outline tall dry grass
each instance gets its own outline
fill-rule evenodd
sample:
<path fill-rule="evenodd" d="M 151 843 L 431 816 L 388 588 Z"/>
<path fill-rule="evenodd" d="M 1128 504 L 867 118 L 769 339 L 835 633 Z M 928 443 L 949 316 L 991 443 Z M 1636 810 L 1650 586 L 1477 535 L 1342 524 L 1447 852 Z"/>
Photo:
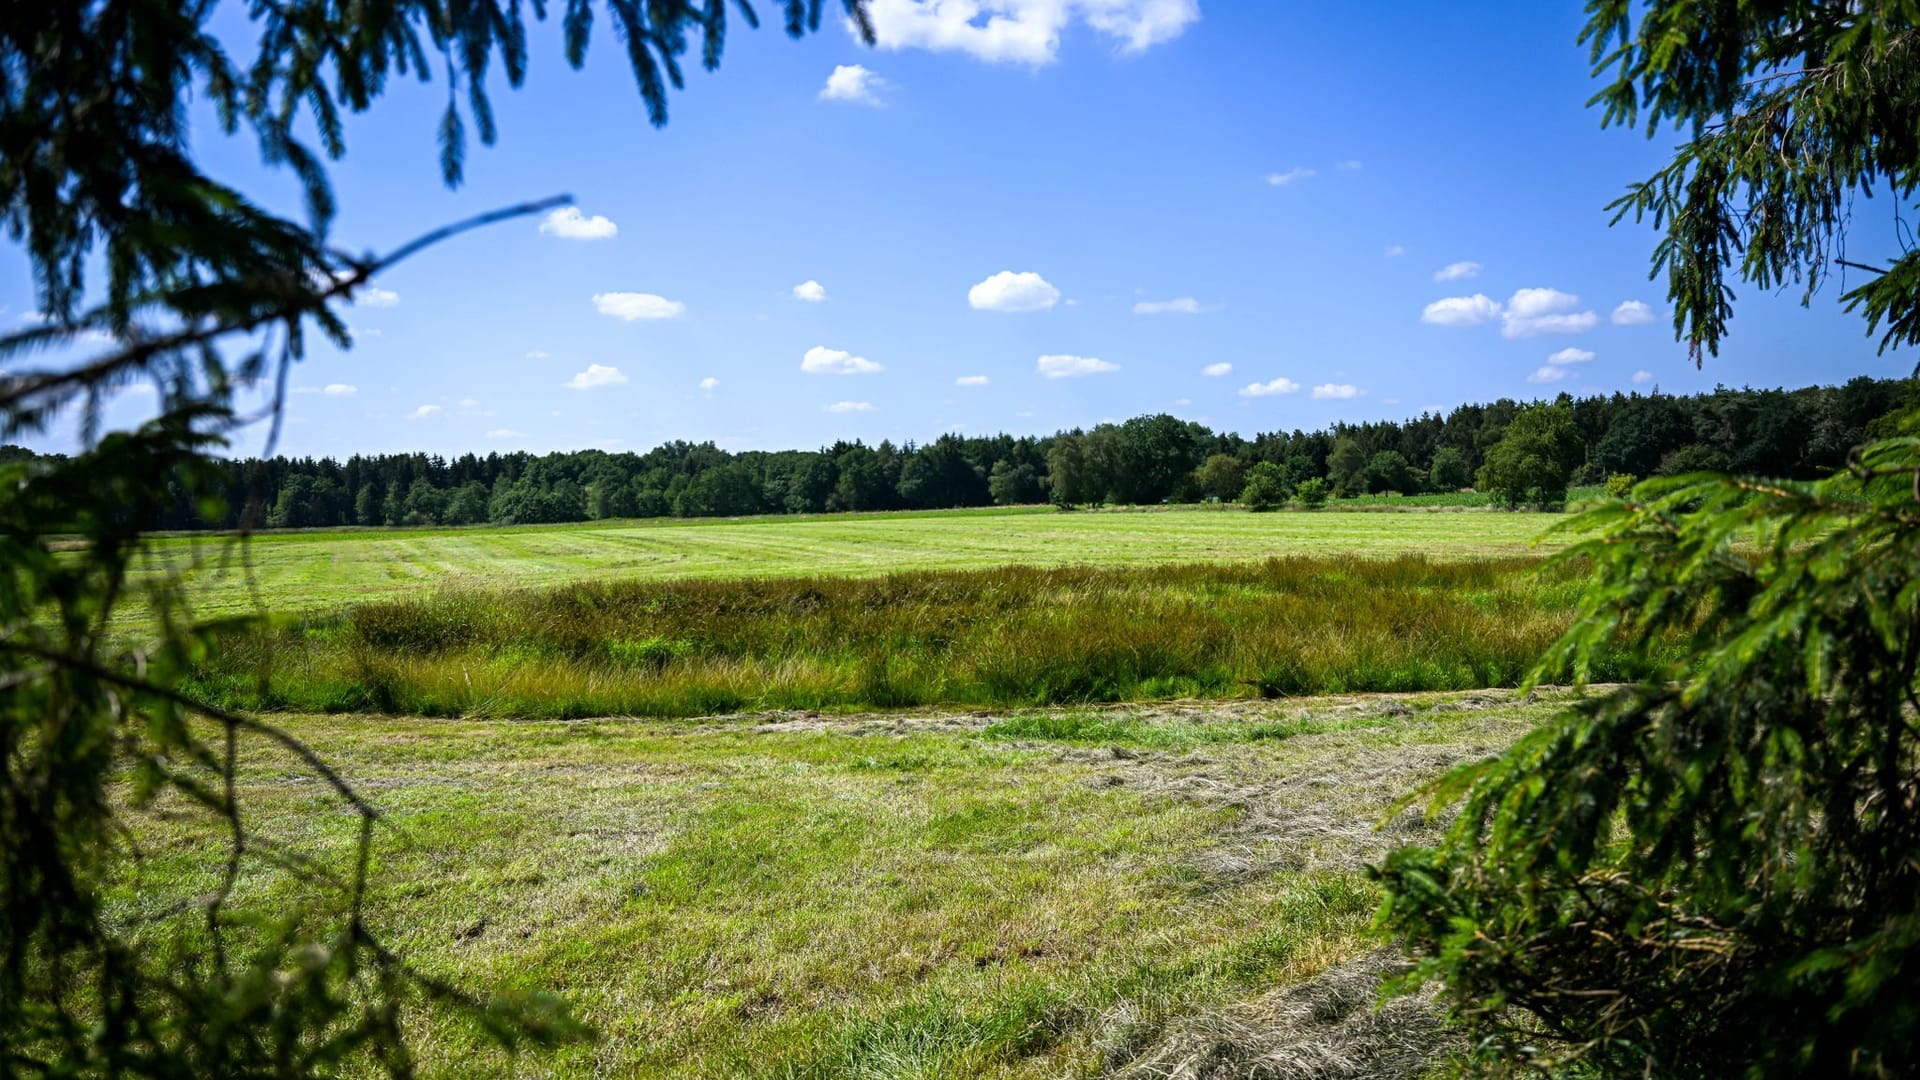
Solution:
<path fill-rule="evenodd" d="M 594 715 L 690 716 L 751 708 L 883 708 L 917 706 L 1016 706 L 1185 697 L 1277 696 L 1333 692 L 1467 689 L 1514 685 L 1570 620 L 1583 573 L 1577 568 L 1519 559 L 1442 562 L 1405 556 L 1386 560 L 1283 558 L 1253 564 L 916 572 L 866 579 L 815 578 L 582 583 L 544 590 L 445 590 L 420 599 L 363 604 L 329 618 L 304 620 L 237 635 L 199 677 L 200 689 L 234 705 L 304 710 L 564 718 Z M 1595 678 L 1626 678 L 1638 673 L 1603 663 Z"/>

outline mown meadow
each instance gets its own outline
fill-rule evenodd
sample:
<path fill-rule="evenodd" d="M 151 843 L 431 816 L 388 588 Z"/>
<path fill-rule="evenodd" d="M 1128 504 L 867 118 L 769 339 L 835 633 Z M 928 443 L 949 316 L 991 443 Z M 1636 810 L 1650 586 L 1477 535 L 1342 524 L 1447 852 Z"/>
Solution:
<path fill-rule="evenodd" d="M 592 1041 L 502 1062 L 464 1022 L 422 1013 L 410 1023 L 421 1072 L 429 1076 L 493 1075 L 772 1078 L 1044 1078 L 1165 1074 L 1156 1065 L 1198 1020 L 1364 960 L 1380 946 L 1367 930 L 1376 894 L 1363 869 L 1392 844 L 1431 833 L 1419 815 L 1387 813 L 1396 796 L 1455 761 L 1488 753 L 1549 714 L 1555 703 L 1483 693 L 1188 706 L 820 717 L 779 714 L 702 721 L 517 721 L 356 716 L 285 716 L 281 721 L 381 809 L 367 925 L 424 971 L 476 989 L 557 993 L 594 1032 Z M 304 762 L 259 742 L 246 742 L 236 785 L 252 829 L 277 850 L 298 851 L 339 875 L 350 873 L 356 824 Z M 114 885 L 111 917 L 137 928 L 217 884 L 223 856 L 218 822 L 184 813 L 177 794 L 131 820 L 142 855 Z M 1367 1038 L 1375 999 L 1369 989 L 1317 1008 L 1320 1053 Z M 267 910 L 299 910 L 302 888 L 252 862 L 235 900 Z M 1422 1059 L 1445 1049 L 1425 1027 L 1392 1036 Z M 1246 1046 L 1208 1051 L 1223 1064 Z"/>

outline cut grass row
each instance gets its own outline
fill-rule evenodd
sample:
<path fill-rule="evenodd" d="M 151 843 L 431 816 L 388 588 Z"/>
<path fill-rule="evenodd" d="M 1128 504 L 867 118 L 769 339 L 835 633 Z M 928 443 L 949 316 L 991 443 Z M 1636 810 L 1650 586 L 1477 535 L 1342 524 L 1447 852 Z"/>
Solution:
<path fill-rule="evenodd" d="M 524 722 L 293 716 L 285 724 L 372 800 L 386 817 L 373 867 L 369 925 L 423 969 L 471 987 L 560 993 L 599 1034 L 597 1041 L 512 1065 L 489 1062 L 471 1029 L 419 1015 L 411 1026 L 425 1074 L 677 1077 L 1091 1077 L 1134 1058 L 1183 1018 L 1298 981 L 1373 947 L 1365 929 L 1376 897 L 1360 867 L 1421 827 L 1403 816 L 1384 834 L 1372 828 L 1393 798 L 1452 761 L 1484 755 L 1545 715 L 1550 705 L 1428 699 L 1382 702 L 1249 703 L 1230 707 L 803 720 Z M 218 828 L 167 803 L 135 819 L 140 848 L 109 915 L 157 936 L 217 880 L 223 848 Z M 248 743 L 238 785 L 253 829 L 346 873 L 356 828 L 299 760 Z M 292 910 L 299 898 L 265 863 L 249 862 L 235 904 Z"/>
<path fill-rule="evenodd" d="M 365 603 L 337 614 L 285 622 L 234 636 L 196 679 L 196 690 L 230 706 L 298 711 L 546 718 L 630 715 L 681 717 L 746 710 L 1025 706 L 1168 699 L 1276 697 L 1339 692 L 1457 690 L 1515 685 L 1570 623 L 1585 576 L 1581 567 L 1517 558 L 1441 562 L 1405 556 L 1380 559 L 1288 558 L 1249 563 L 1113 568 L 1075 567 L 913 572 L 879 577 L 590 582 L 525 590 L 444 589 L 411 599 Z M 1591 675 L 1598 680 L 1630 679 L 1642 673 L 1604 658 Z"/>
<path fill-rule="evenodd" d="M 1419 553 L 1440 559 L 1523 556 L 1558 516 L 1527 513 L 1385 513 L 1371 511 L 1253 514 L 1230 508 L 1183 507 L 1067 513 L 1028 508 L 795 518 L 597 523 L 575 525 L 268 533 L 254 537 L 243 552 L 227 539 L 208 535 L 160 537 L 151 542 L 145 577 L 184 571 L 191 581 L 196 610 L 204 616 L 325 611 L 366 600 L 410 597 L 445 585 L 528 586 L 594 581 L 815 575 L 864 576 L 914 570 L 968 570 L 1007 566 L 1131 566 L 1307 555 L 1377 558 Z"/>

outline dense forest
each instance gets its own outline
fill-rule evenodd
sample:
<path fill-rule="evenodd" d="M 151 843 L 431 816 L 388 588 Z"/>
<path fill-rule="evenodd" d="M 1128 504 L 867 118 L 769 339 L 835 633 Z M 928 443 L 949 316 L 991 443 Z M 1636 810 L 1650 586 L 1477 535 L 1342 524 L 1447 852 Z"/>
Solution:
<path fill-rule="evenodd" d="M 1917 395 L 1914 381 L 1858 377 L 1840 386 L 1784 390 L 1720 389 L 1700 395 L 1633 394 L 1460 406 L 1447 414 L 1242 437 L 1162 414 L 1042 437 L 944 435 L 926 444 L 840 442 L 816 451 L 726 453 L 711 443 L 671 442 L 644 453 L 467 454 L 451 460 L 423 454 L 229 461 L 227 507 L 216 521 L 182 497 L 151 527 L 164 529 L 544 523 L 614 518 L 919 509 L 1053 502 L 1061 506 L 1245 500 L 1257 506 L 1366 493 L 1456 491 L 1477 486 L 1507 503 L 1554 503 L 1572 485 L 1707 469 L 1785 478 L 1814 476 L 1842 464 L 1881 419 Z M 37 456 L 19 447 L 0 447 L 0 463 Z"/>

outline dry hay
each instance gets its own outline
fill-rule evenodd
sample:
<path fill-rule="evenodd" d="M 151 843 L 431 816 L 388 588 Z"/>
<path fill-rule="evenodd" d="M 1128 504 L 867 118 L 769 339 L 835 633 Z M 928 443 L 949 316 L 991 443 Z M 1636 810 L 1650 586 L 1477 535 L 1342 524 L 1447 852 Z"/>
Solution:
<path fill-rule="evenodd" d="M 1183 1020 L 1144 1051 L 1134 1052 L 1126 1044 L 1136 1021 L 1124 1004 L 1102 1019 L 1107 1047 L 1106 1074 L 1117 1080 L 1371 1080 L 1418 1075 L 1439 1062 L 1453 1046 L 1432 991 L 1396 996 L 1381 1003 L 1381 980 L 1403 968 L 1404 961 L 1392 950 L 1378 950 L 1336 967 L 1307 982 L 1243 1004 Z"/>

